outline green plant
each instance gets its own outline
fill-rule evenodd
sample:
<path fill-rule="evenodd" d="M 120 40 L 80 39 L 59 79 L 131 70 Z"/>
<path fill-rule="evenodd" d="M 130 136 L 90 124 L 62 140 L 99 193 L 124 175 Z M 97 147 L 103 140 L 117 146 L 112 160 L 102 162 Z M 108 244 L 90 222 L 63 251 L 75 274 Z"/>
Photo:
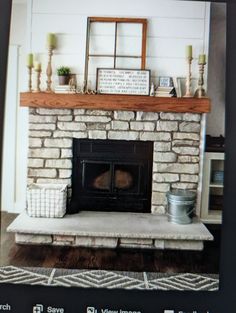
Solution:
<path fill-rule="evenodd" d="M 69 67 L 62 66 L 58 68 L 57 71 L 58 76 L 66 76 L 70 75 L 71 72 Z"/>

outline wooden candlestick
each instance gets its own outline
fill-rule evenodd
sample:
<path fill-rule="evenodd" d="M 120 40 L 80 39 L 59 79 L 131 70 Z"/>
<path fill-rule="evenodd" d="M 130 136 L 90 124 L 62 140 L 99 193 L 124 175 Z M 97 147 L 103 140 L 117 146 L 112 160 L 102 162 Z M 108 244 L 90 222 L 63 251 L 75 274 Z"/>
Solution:
<path fill-rule="evenodd" d="M 199 63 L 199 72 L 198 87 L 194 95 L 195 97 L 200 98 L 206 97 L 206 92 L 204 88 L 203 89 L 204 81 L 204 67 L 206 64 L 206 62 L 202 63 Z"/>
<path fill-rule="evenodd" d="M 186 79 L 186 92 L 184 96 L 185 97 L 193 97 L 193 96 L 191 92 L 191 65 L 193 58 L 191 57 L 187 57 L 188 69 L 188 71 Z"/>
<path fill-rule="evenodd" d="M 29 77 L 28 82 L 28 92 L 32 92 L 32 66 L 27 66 L 28 68 L 28 73 Z"/>
<path fill-rule="evenodd" d="M 51 78 L 52 76 L 52 59 L 53 51 L 54 47 L 53 46 L 49 46 L 48 51 L 48 63 L 46 72 L 47 76 L 47 82 L 46 80 L 47 85 L 46 92 L 52 92 L 51 86 L 52 82 Z"/>
<path fill-rule="evenodd" d="M 40 86 L 41 82 L 41 78 L 40 80 L 41 74 L 41 69 L 39 68 L 40 69 L 35 69 L 36 75 L 36 90 L 35 88 L 34 92 L 41 92 Z"/>

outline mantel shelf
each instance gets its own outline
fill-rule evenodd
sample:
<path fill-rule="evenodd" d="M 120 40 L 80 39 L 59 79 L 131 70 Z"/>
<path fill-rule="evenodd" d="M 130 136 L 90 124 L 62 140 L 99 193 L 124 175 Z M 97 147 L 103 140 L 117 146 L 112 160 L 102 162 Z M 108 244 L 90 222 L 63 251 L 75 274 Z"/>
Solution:
<path fill-rule="evenodd" d="M 159 112 L 196 113 L 206 113 L 210 112 L 211 104 L 209 98 L 169 98 L 145 96 L 114 95 L 93 95 L 71 94 L 61 94 L 41 92 L 39 93 L 33 93 L 25 92 L 20 94 L 20 105 L 24 107 L 47 108 L 55 109 L 60 108 L 64 109 L 73 108 L 105 110 L 116 110 L 139 111 Z"/>

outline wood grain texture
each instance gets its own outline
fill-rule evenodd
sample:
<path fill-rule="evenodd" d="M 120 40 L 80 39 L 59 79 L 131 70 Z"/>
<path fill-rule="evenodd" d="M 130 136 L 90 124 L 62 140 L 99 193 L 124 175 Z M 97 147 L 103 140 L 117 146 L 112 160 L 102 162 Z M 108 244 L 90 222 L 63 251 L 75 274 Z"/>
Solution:
<path fill-rule="evenodd" d="M 195 98 L 167 98 L 143 96 L 112 95 L 93 95 L 71 94 L 64 94 L 46 93 L 43 92 L 39 93 L 20 93 L 20 105 L 24 107 L 49 108 L 53 109 L 58 108 L 78 108 L 104 110 L 119 110 L 136 111 L 157 112 L 198 113 L 206 113 L 210 112 L 211 102 L 210 104 L 210 99 L 206 98 L 199 99 Z"/>

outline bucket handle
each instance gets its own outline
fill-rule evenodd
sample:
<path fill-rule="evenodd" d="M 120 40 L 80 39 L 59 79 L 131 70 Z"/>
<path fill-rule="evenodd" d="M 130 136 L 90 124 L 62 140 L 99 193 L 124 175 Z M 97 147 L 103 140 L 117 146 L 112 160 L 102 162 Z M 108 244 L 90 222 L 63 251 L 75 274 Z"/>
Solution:
<path fill-rule="evenodd" d="M 178 215 L 180 216 L 176 215 L 178 216 L 167 213 L 168 216 L 178 218 L 184 217 L 186 215 Z M 195 208 L 194 208 L 189 212 L 187 213 L 188 217 L 191 213 L 193 213 Z"/>

